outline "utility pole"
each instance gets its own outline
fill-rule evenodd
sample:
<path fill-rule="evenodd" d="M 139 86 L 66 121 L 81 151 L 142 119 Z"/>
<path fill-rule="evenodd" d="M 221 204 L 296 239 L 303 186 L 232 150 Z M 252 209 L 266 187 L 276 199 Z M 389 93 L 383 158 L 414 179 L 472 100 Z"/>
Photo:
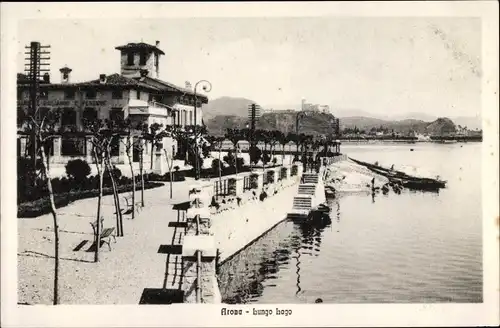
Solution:
<path fill-rule="evenodd" d="M 257 104 L 253 103 L 248 106 L 248 117 L 250 121 L 250 135 L 249 142 L 250 140 L 249 156 L 251 156 L 251 152 L 253 148 L 254 144 L 255 127 L 257 118 L 260 117 L 260 106 Z M 252 167 L 252 161 L 250 157 L 250 164 Z"/>
<path fill-rule="evenodd" d="M 39 85 L 42 72 L 46 75 L 50 71 L 47 66 L 49 66 L 48 60 L 51 58 L 47 56 L 43 57 L 43 55 L 50 55 L 50 51 L 45 50 L 50 48 L 50 46 L 43 46 L 38 42 L 30 42 L 30 46 L 25 46 L 25 49 L 29 50 L 24 52 L 26 56 L 25 71 L 30 81 L 30 106 L 29 110 L 31 115 L 38 125 L 40 121 L 40 114 L 38 111 Z M 31 132 L 31 158 L 33 162 L 33 167 L 36 172 L 37 154 L 36 135 L 35 126 Z"/>

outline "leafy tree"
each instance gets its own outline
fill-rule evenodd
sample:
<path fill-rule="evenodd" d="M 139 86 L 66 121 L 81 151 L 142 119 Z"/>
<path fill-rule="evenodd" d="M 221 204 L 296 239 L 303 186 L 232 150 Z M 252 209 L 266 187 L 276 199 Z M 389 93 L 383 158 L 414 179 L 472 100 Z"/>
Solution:
<path fill-rule="evenodd" d="M 254 145 L 252 145 L 249 150 L 250 159 L 252 163 L 256 164 L 261 160 L 262 156 L 262 150 L 258 147 Z"/>
<path fill-rule="evenodd" d="M 89 165 L 85 160 L 80 159 L 77 159 L 73 160 L 69 160 L 65 167 L 66 169 L 66 173 L 70 178 L 74 180 L 77 185 L 81 187 L 84 183 L 87 177 L 91 173 L 91 169 Z"/>

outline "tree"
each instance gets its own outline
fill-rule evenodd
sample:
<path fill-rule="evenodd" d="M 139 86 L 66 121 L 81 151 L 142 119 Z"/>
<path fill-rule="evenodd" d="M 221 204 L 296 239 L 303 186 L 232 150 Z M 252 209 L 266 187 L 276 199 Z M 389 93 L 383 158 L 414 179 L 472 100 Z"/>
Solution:
<path fill-rule="evenodd" d="M 132 207 L 131 209 L 132 219 L 135 219 L 135 206 L 136 182 L 135 175 L 133 167 L 133 154 L 135 143 L 136 138 L 138 135 L 138 131 L 134 129 L 131 121 L 127 119 L 127 120 L 123 121 L 122 130 L 125 135 L 125 139 L 120 140 L 125 147 L 125 152 L 128 160 L 132 182 Z"/>
<path fill-rule="evenodd" d="M 298 134 L 291 132 L 289 132 L 286 138 L 287 138 L 288 141 L 291 141 L 295 143 L 296 147 L 296 155 L 298 158 L 299 148 L 299 143 L 300 139 Z M 295 159 L 295 156 L 294 157 Z"/>
<path fill-rule="evenodd" d="M 121 210 L 119 213 L 119 199 L 117 196 L 116 187 L 112 173 L 112 168 L 110 162 L 111 143 L 113 142 L 113 137 L 116 137 L 116 132 L 111 129 L 108 125 L 109 121 L 104 122 L 98 119 L 94 120 L 90 120 L 84 119 L 83 122 L 87 132 L 89 133 L 92 148 L 91 152 L 96 166 L 99 182 L 99 190 L 97 208 L 94 239 L 96 247 L 94 255 L 94 263 L 99 261 L 100 240 L 101 230 L 101 211 L 103 191 L 103 182 L 106 171 L 110 174 L 110 178 L 112 179 L 113 191 L 116 212 L 116 228 L 118 236 L 122 236 Z"/>
<path fill-rule="evenodd" d="M 232 142 L 234 149 L 235 153 L 234 166 L 236 171 L 235 172 L 236 176 L 238 173 L 238 167 L 237 163 L 238 153 L 238 143 L 239 141 L 244 139 L 244 137 L 241 131 L 242 130 L 234 129 L 227 129 L 226 138 Z"/>
<path fill-rule="evenodd" d="M 221 150 L 223 143 L 225 139 L 224 137 L 208 137 L 209 141 L 214 145 L 218 152 L 218 162 L 220 163 L 218 172 L 219 180 L 219 184 L 222 185 L 222 167 L 221 154 Z M 213 168 L 213 160 L 212 162 L 212 170 Z"/>
<path fill-rule="evenodd" d="M 49 110 L 44 113 L 41 112 L 39 108 L 32 109 L 32 114 L 27 114 L 23 117 L 26 121 L 26 128 L 33 137 L 33 141 L 36 141 L 36 147 L 33 160 L 37 163 L 39 154 L 41 157 L 41 177 L 45 182 L 49 193 L 50 209 L 53 219 L 54 247 L 54 257 L 55 261 L 54 265 L 53 299 L 53 305 L 59 304 L 59 253 L 60 247 L 59 234 L 58 215 L 55 203 L 54 194 L 49 167 L 49 156 L 46 152 L 45 146 L 47 142 L 55 137 L 56 131 L 56 126 L 59 121 L 60 116 L 60 112 L 55 110 Z M 35 177 L 36 173 L 32 175 Z"/>
<path fill-rule="evenodd" d="M 279 144 L 281 144 L 282 148 L 282 160 L 281 164 L 282 166 L 284 165 L 285 149 L 284 151 L 285 146 L 289 141 L 286 135 L 283 133 L 279 131 L 278 130 L 279 134 L 277 135 Z"/>
<path fill-rule="evenodd" d="M 73 160 L 69 160 L 65 167 L 66 169 L 66 174 L 80 187 L 82 186 L 85 181 L 87 177 L 91 172 L 91 169 L 89 165 L 85 160 L 80 159 L 77 159 Z"/>
<path fill-rule="evenodd" d="M 162 128 L 162 124 L 154 123 L 149 126 L 149 129 L 146 128 L 143 136 L 144 140 L 145 140 L 150 143 L 151 147 L 150 158 L 150 168 L 152 171 L 153 167 L 154 150 L 157 145 L 158 145 L 159 141 L 158 134 Z"/>
<path fill-rule="evenodd" d="M 258 147 L 256 145 L 252 145 L 249 150 L 250 161 L 255 164 L 257 164 L 262 158 L 262 150 Z"/>
<path fill-rule="evenodd" d="M 172 172 L 174 161 L 175 153 L 174 155 L 175 149 L 174 145 L 171 145 L 171 149 L 170 153 L 166 147 L 163 148 L 163 149 L 165 156 L 165 158 L 169 172 L 170 182 L 170 199 L 174 198 L 173 197 L 173 172 Z M 161 132 L 160 131 L 159 137 L 163 138 L 165 137 L 169 137 L 173 139 L 171 140 L 177 140 L 177 130 L 175 126 L 167 126 L 165 130 Z M 176 165 L 176 172 L 179 168 L 178 165 L 177 167 Z"/>

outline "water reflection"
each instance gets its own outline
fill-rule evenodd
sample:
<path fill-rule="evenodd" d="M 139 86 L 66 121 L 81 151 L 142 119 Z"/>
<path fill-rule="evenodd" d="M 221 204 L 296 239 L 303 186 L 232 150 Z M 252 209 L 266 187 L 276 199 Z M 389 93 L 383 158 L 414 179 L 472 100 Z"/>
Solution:
<path fill-rule="evenodd" d="M 280 278 L 280 270 L 287 269 L 293 260 L 295 264 L 296 297 L 300 296 L 303 291 L 301 287 L 301 261 L 304 256 L 318 256 L 320 251 L 323 230 L 330 225 L 308 225 L 285 221 L 262 237 L 250 247 L 244 250 L 220 267 L 219 284 L 223 301 L 230 304 L 251 303 L 261 296 L 264 289 L 277 287 L 273 280 Z"/>

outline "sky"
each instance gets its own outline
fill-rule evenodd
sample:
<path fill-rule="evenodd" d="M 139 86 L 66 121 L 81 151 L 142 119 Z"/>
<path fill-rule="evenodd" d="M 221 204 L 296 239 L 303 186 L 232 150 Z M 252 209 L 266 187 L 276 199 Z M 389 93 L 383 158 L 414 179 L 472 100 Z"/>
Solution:
<path fill-rule="evenodd" d="M 172 18 L 137 20 L 102 19 L 58 20 L 26 20 L 19 23 L 18 71 L 23 72 L 24 46 L 35 40 L 51 47 L 51 77 L 53 81 L 60 81 L 59 68 L 67 65 L 73 69 L 72 81 L 96 80 L 101 73 L 110 74 L 120 72 L 119 51 L 114 47 L 131 42 L 144 42 L 152 44 L 158 39 L 165 54 L 160 60 L 160 78 L 182 86 L 188 80 L 194 85 L 197 80 L 206 79 L 212 83 L 212 90 L 207 95 L 212 99 L 224 96 L 249 98 L 264 107 L 285 108 L 299 107 L 302 97 L 311 103 L 329 105 L 334 113 L 338 110 L 360 110 L 380 116 L 395 113 L 417 112 L 437 116 L 479 116 L 481 111 L 481 21 L 477 18 L 425 18 L 343 17 L 263 18 Z"/>

